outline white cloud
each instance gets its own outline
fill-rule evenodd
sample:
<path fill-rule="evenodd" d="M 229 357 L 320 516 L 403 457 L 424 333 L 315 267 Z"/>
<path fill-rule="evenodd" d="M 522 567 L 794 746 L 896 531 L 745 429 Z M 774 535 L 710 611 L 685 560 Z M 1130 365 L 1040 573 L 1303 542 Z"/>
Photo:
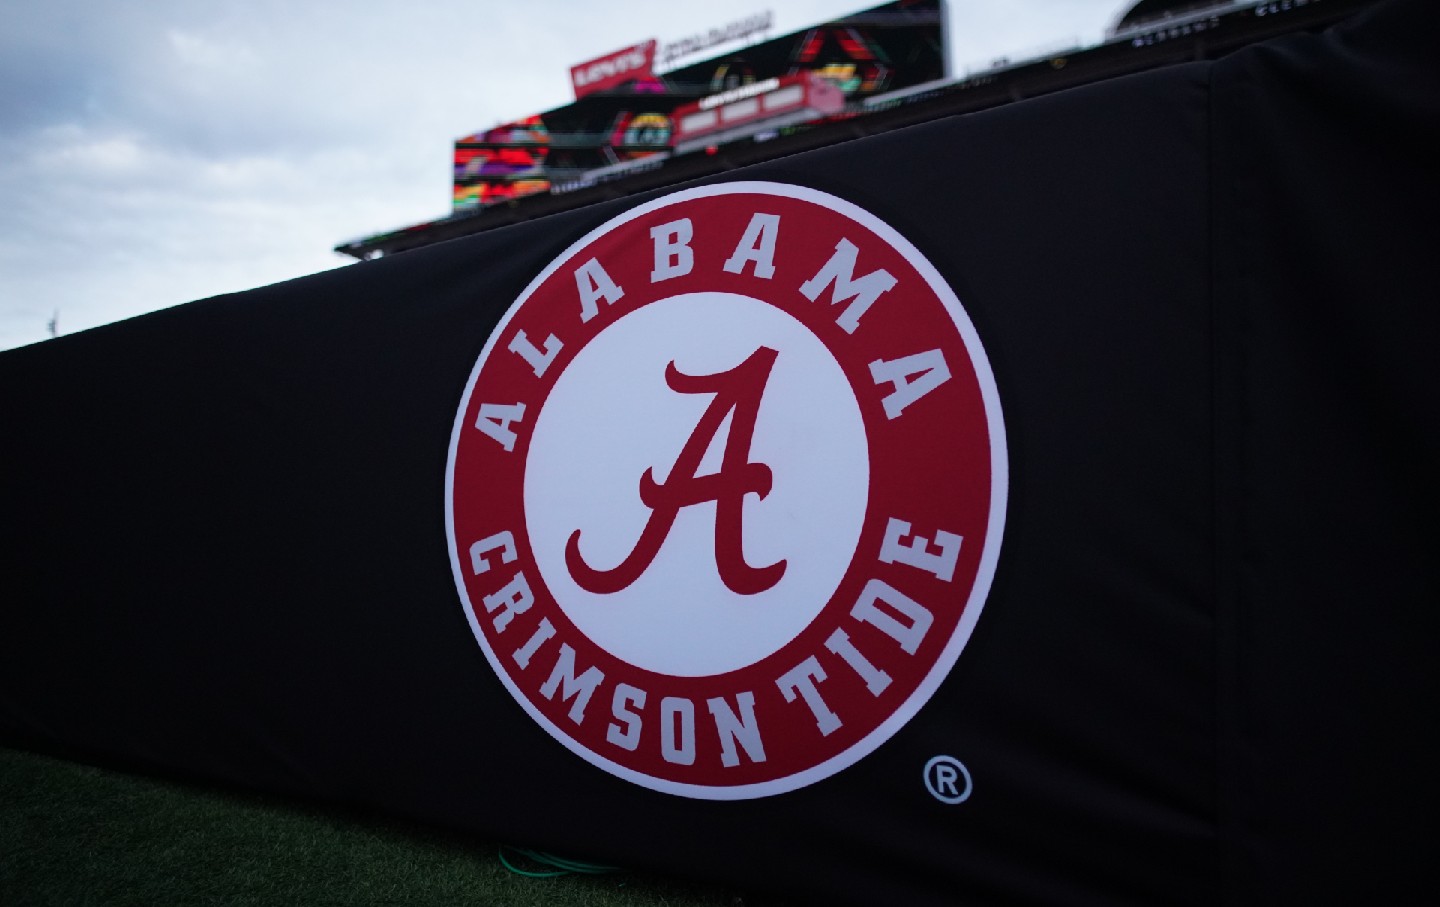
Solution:
<path fill-rule="evenodd" d="M 621 6 L 554 0 L 504 5 L 442 0 L 404 4 L 362 0 L 232 0 L 101 3 L 84 0 L 10 0 L 0 38 L 0 261 L 0 349 L 40 340 L 57 308 L 62 331 L 70 332 L 205 296 L 251 288 L 349 262 L 329 250 L 341 241 L 441 216 L 449 209 L 450 142 L 462 135 L 569 101 L 568 65 L 650 37 L 672 39 L 764 10 L 766 4 L 721 10 L 701 0 L 632 0 Z M 952 4 L 950 38 L 958 67 L 1040 45 L 1095 39 L 1121 5 L 1103 0 L 972 0 Z M 775 35 L 868 6 L 865 0 L 790 0 L 775 10 Z"/>
<path fill-rule="evenodd" d="M 228 75 L 254 71 L 260 63 L 260 57 L 253 49 L 240 42 L 226 42 L 212 39 L 204 35 L 179 28 L 166 29 L 166 37 L 180 64 L 202 72 L 216 72 Z"/>

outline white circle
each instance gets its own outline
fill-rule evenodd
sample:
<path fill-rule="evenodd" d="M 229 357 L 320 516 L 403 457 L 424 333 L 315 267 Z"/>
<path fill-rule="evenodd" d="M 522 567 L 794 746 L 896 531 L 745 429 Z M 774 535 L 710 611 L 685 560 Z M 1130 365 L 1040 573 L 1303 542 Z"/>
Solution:
<path fill-rule="evenodd" d="M 629 312 L 596 336 L 559 375 L 535 422 L 525 468 L 524 495 L 528 534 L 540 574 L 564 614 L 597 646 L 640 669 L 679 676 L 710 676 L 743 668 L 777 651 L 808 626 L 832 597 L 854 556 L 868 503 L 869 459 L 865 427 L 854 392 L 835 358 L 808 328 L 780 309 L 750 297 L 706 291 L 663 299 Z M 746 563 L 757 569 L 784 560 L 785 572 L 773 588 L 742 596 L 724 586 L 715 562 L 716 506 L 713 500 L 681 508 L 654 561 L 632 585 L 612 594 L 596 594 L 578 586 L 565 563 L 565 546 L 578 529 L 580 555 L 595 569 L 613 569 L 631 552 L 654 512 L 639 499 L 640 478 L 648 468 L 662 484 L 715 395 L 678 393 L 665 384 L 668 364 L 689 376 L 717 375 L 742 363 L 762 345 L 778 352 L 761 399 L 748 461 L 769 466 L 773 480 L 767 497 L 744 496 L 742 547 Z M 726 417 L 702 460 L 698 475 L 718 472 L 732 417 Z"/>

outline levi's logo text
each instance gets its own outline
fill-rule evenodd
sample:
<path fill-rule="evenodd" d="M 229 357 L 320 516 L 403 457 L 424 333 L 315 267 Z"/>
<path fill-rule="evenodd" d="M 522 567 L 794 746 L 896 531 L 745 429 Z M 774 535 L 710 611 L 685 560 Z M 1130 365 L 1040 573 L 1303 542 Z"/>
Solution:
<path fill-rule="evenodd" d="M 697 798 L 738 799 L 780 794 L 832 776 L 870 754 L 920 710 L 959 659 L 988 595 L 1003 532 L 1008 476 L 1003 420 L 993 376 L 973 323 L 941 275 L 893 228 L 851 203 L 807 188 L 768 182 L 732 182 L 670 194 L 621 214 L 580 239 L 540 272 L 493 330 L 472 372 L 453 429 L 446 479 L 447 528 L 453 572 L 470 626 L 491 667 L 524 711 L 563 746 L 600 769 L 656 791 Z"/>

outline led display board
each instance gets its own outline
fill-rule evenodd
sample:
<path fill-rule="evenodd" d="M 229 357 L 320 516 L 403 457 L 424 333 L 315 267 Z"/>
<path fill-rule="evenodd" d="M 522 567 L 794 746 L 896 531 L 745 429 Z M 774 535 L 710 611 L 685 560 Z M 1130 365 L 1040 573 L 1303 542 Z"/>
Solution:
<path fill-rule="evenodd" d="M 454 210 L 464 210 L 548 191 L 658 155 L 690 151 L 675 120 L 676 110 L 705 103 L 705 99 L 779 79 L 795 85 L 801 76 L 819 77 L 839 91 L 834 93 L 806 91 L 806 98 L 824 97 L 823 104 L 786 105 L 786 117 L 735 117 L 737 128 L 708 130 L 710 143 L 743 140 L 779 124 L 788 129 L 829 116 L 844 115 L 846 104 L 946 77 L 943 0 L 897 0 L 783 36 L 742 47 L 656 75 L 643 65 L 633 70 L 639 76 L 616 81 L 621 55 L 655 45 L 646 43 L 582 64 L 576 102 L 456 140 L 454 151 Z"/>

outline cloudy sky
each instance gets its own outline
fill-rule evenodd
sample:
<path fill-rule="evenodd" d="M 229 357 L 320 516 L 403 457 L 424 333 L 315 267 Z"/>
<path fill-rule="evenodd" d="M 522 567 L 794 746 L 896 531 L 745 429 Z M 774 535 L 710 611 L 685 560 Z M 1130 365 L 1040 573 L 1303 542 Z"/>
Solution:
<path fill-rule="evenodd" d="M 770 9 L 776 36 L 873 5 L 865 0 L 753 0 L 753 5 L 715 4 L 706 0 L 532 0 L 503 4 L 489 0 L 203 0 L 6 0 L 0 36 L 0 350 L 44 340 L 54 317 L 60 333 L 70 333 L 195 299 L 259 286 L 350 263 L 331 250 L 338 242 L 445 215 L 449 208 L 451 143 L 456 137 L 569 102 L 568 66 L 650 37 L 668 42 Z M 951 65 L 958 74 L 1002 56 L 1015 57 L 1098 41 L 1125 0 L 950 0 Z"/>

